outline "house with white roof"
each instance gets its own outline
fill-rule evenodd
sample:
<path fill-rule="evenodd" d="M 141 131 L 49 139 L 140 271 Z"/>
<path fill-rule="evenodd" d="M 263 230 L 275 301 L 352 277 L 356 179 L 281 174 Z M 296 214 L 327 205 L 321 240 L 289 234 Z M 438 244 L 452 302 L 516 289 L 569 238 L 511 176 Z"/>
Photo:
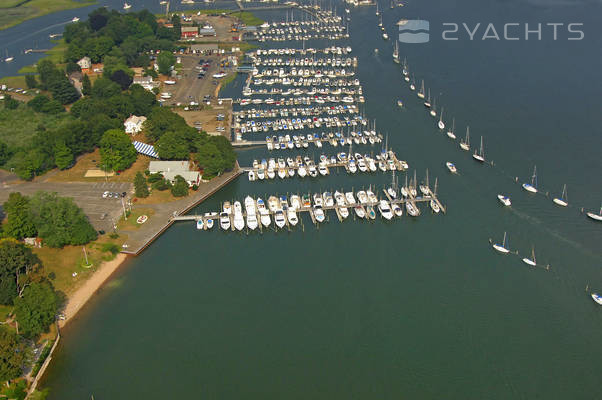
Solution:
<path fill-rule="evenodd" d="M 83 70 L 88 70 L 90 69 L 92 65 L 90 57 L 85 56 L 76 63 L 80 66 L 80 68 Z"/>
<path fill-rule="evenodd" d="M 142 129 L 143 124 L 146 120 L 146 116 L 139 116 L 131 115 L 131 116 L 127 118 L 124 122 L 125 132 L 130 134 L 134 134 L 140 132 Z"/>
<path fill-rule="evenodd" d="M 158 173 L 162 174 L 164 178 L 168 180 L 172 183 L 175 183 L 175 177 L 179 175 L 185 179 L 189 186 L 198 185 L 201 180 L 201 175 L 199 171 L 191 170 L 189 161 L 150 161 L 149 166 L 149 173 Z"/>

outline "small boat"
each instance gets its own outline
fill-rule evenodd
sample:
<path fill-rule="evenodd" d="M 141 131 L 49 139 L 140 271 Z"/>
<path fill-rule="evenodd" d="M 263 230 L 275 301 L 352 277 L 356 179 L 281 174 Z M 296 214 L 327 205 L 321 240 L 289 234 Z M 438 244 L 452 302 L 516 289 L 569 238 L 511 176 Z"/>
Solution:
<path fill-rule="evenodd" d="M 296 226 L 298 222 L 298 218 L 296 212 L 296 208 L 292 207 L 287 210 L 287 218 L 289 222 L 292 226 Z"/>
<path fill-rule="evenodd" d="M 592 293 L 591 296 L 594 301 L 600 305 L 602 305 L 602 296 L 596 293 Z"/>
<path fill-rule="evenodd" d="M 225 212 L 221 212 L 220 215 L 220 227 L 224 230 L 229 230 L 230 228 L 230 219 L 229 214 Z"/>
<path fill-rule="evenodd" d="M 285 216 L 284 218 L 284 213 L 282 209 L 278 209 L 275 213 L 275 223 L 279 228 L 283 228 L 286 223 Z"/>
<path fill-rule="evenodd" d="M 599 214 L 596 214 L 592 212 L 587 212 L 587 216 L 592 219 L 598 221 L 602 221 L 602 205 L 599 212 Z"/>
<path fill-rule="evenodd" d="M 204 227 L 204 222 L 202 218 L 199 218 L 196 222 L 196 229 L 198 230 L 202 230 Z"/>
<path fill-rule="evenodd" d="M 511 202 L 510 198 L 501 194 L 498 194 L 497 197 L 500 202 L 505 206 L 511 206 Z"/>
<path fill-rule="evenodd" d="M 347 203 L 347 204 L 351 205 L 355 205 L 356 203 L 356 201 L 353 192 L 346 192 L 345 195 L 345 199 Z"/>
<path fill-rule="evenodd" d="M 365 211 L 363 207 L 358 205 L 354 207 L 354 210 L 356 214 L 359 218 L 365 218 Z"/>
<path fill-rule="evenodd" d="M 457 169 L 455 165 L 451 162 L 447 161 L 449 162 L 446 162 L 446 166 L 451 173 L 457 173 Z"/>
<path fill-rule="evenodd" d="M 389 38 L 388 34 L 387 33 L 383 33 L 382 36 L 384 40 L 388 40 Z"/>
<path fill-rule="evenodd" d="M 242 212 L 242 207 L 240 202 L 236 201 L 234 204 L 234 227 L 239 231 L 240 231 L 244 228 L 245 224 Z"/>
<path fill-rule="evenodd" d="M 317 222 L 323 222 L 325 219 L 325 215 L 321 205 L 314 205 L 313 210 L 314 216 Z"/>
<path fill-rule="evenodd" d="M 401 207 L 397 204 L 395 203 L 391 205 L 393 213 L 393 214 L 398 217 L 401 217 L 403 213 L 403 211 Z"/>
<path fill-rule="evenodd" d="M 417 97 L 421 98 L 419 99 L 424 99 L 425 97 L 425 91 L 424 84 L 424 80 L 422 80 L 421 87 L 419 91 L 417 93 Z"/>
<path fill-rule="evenodd" d="M 568 205 L 566 190 L 566 183 L 563 187 L 562 193 L 560 198 L 554 198 L 553 201 L 556 204 L 563 207 L 567 207 Z"/>
<path fill-rule="evenodd" d="M 70 21 L 74 23 L 79 21 L 80 19 L 79 17 L 75 17 Z"/>
<path fill-rule="evenodd" d="M 481 135 L 481 140 L 480 149 L 478 153 L 475 149 L 475 154 L 474 152 L 473 157 L 476 161 L 483 162 L 485 161 L 483 147 L 483 138 Z"/>
<path fill-rule="evenodd" d="M 455 131 L 455 118 L 453 118 L 452 121 L 452 129 L 447 131 L 447 136 L 450 138 L 455 140 L 456 138 L 454 131 Z"/>
<path fill-rule="evenodd" d="M 442 119 L 444 110 L 444 108 L 442 107 L 440 115 L 440 118 L 438 122 L 438 127 L 440 130 L 444 130 L 445 129 L 445 125 Z"/>
<path fill-rule="evenodd" d="M 373 207 L 371 206 L 366 206 L 366 210 L 367 216 L 368 218 L 374 220 L 376 217 L 376 213 Z"/>
<path fill-rule="evenodd" d="M 470 143 L 469 130 L 469 126 L 467 126 L 466 134 L 465 139 L 460 141 L 460 146 L 462 150 L 469 151 L 470 149 Z"/>
<path fill-rule="evenodd" d="M 527 191 L 532 193 L 536 193 L 538 192 L 537 187 L 537 182 L 536 165 L 534 168 L 533 174 L 531 178 L 531 183 L 523 183 L 522 185 L 523 189 Z"/>
<path fill-rule="evenodd" d="M 399 56 L 398 43 L 396 39 L 393 52 L 393 59 L 395 63 L 399 64 Z"/>
<path fill-rule="evenodd" d="M 209 230 L 213 228 L 214 224 L 214 220 L 218 215 L 217 213 L 213 212 L 207 212 L 209 213 L 205 213 L 205 227 Z"/>
<path fill-rule="evenodd" d="M 131 5 L 126 2 L 125 2 L 123 6 L 123 9 L 126 10 L 130 9 L 131 7 Z"/>
<path fill-rule="evenodd" d="M 431 199 L 429 204 L 433 212 L 438 213 L 440 212 L 440 207 L 437 202 L 433 199 Z"/>
<path fill-rule="evenodd" d="M 256 176 L 255 171 L 251 170 L 248 173 L 248 177 L 249 181 L 254 181 L 256 180 Z"/>
<path fill-rule="evenodd" d="M 406 209 L 406 210 L 410 216 L 415 217 L 419 216 L 420 215 L 420 211 L 416 205 L 412 202 L 409 201 L 405 203 Z"/>
<path fill-rule="evenodd" d="M 393 218 L 393 214 L 390 207 L 388 202 L 385 200 L 381 200 L 379 203 L 378 208 L 380 213 L 382 217 L 388 220 L 390 220 Z"/>
<path fill-rule="evenodd" d="M 510 252 L 510 250 L 506 248 L 506 232 L 504 232 L 503 243 L 501 244 L 502 245 L 495 243 L 492 245 L 495 250 L 503 254 L 506 254 Z"/>
<path fill-rule="evenodd" d="M 522 261 L 528 265 L 533 266 L 537 266 L 536 261 L 534 250 L 534 245 L 532 248 L 532 258 L 530 259 L 526 257 L 522 258 Z"/>
<path fill-rule="evenodd" d="M 397 104 L 399 107 L 403 107 L 403 102 L 401 100 L 397 100 Z"/>

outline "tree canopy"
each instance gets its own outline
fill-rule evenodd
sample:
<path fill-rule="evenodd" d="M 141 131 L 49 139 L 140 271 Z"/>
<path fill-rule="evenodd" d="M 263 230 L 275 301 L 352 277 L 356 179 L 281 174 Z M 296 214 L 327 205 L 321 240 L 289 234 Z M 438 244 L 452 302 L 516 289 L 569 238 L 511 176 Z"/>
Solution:
<path fill-rule="evenodd" d="M 33 270 L 35 266 L 41 264 L 38 258 L 28 247 L 21 243 L 10 239 L 0 240 L 0 304 L 8 305 L 13 304 L 13 300 L 19 293 L 26 281 L 21 275 L 24 276 Z"/>
<path fill-rule="evenodd" d="M 15 299 L 15 307 L 14 311 L 19 325 L 19 330 L 26 338 L 33 338 L 42 333 L 47 331 L 50 324 L 55 320 L 55 316 L 58 308 L 58 297 L 51 285 L 45 282 L 36 282 L 32 283 L 24 289 L 22 296 Z"/>
<path fill-rule="evenodd" d="M 0 381 L 5 382 L 18 377 L 22 374 L 22 369 L 26 360 L 26 344 L 14 333 L 3 326 L 0 326 Z"/>
<path fill-rule="evenodd" d="M 129 137 L 124 131 L 117 129 L 112 129 L 105 132 L 101 140 L 100 145 L 101 162 L 104 168 L 115 171 L 125 170 L 131 166 L 136 161 L 137 153 Z"/>

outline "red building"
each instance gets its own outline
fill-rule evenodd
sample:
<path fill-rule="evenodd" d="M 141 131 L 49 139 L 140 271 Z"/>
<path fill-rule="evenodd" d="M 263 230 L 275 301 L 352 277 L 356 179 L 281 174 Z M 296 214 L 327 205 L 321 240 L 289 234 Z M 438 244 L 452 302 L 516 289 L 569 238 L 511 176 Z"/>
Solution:
<path fill-rule="evenodd" d="M 181 38 L 183 39 L 194 38 L 198 36 L 198 27 L 192 26 L 182 26 L 181 29 Z"/>

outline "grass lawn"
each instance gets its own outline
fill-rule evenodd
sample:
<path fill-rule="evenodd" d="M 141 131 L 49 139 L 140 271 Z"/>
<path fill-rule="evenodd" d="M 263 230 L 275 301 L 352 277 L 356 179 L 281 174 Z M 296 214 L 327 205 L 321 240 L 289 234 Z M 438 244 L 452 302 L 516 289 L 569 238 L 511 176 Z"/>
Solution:
<path fill-rule="evenodd" d="M 57 44 L 55 46 L 44 53 L 48 56 L 43 59 L 50 59 L 54 63 L 60 66 L 64 63 L 63 57 L 66 50 L 68 46 L 63 39 L 52 41 L 52 42 Z M 31 65 L 25 66 L 19 69 L 18 73 L 23 74 L 37 73 L 36 65 Z"/>
<path fill-rule="evenodd" d="M 32 0 L 28 1 L 6 0 L 0 0 L 0 30 L 8 28 L 19 24 L 24 21 L 62 10 L 84 7 L 95 3 L 95 0 L 82 0 L 78 1 L 72 0 Z"/>
<path fill-rule="evenodd" d="M 9 110 L 2 108 L 0 110 L 0 139 L 10 146 L 20 146 L 24 144 L 35 135 L 37 126 L 41 125 L 50 130 L 54 129 L 61 124 L 73 118 L 66 113 L 55 115 L 51 115 L 35 112 L 25 104 L 21 104 L 16 110 Z"/>
<path fill-rule="evenodd" d="M 148 208 L 134 208 L 126 220 L 122 217 L 118 222 L 117 226 L 119 231 L 123 230 L 128 231 L 139 229 L 143 224 L 138 224 L 137 221 L 138 217 L 145 215 L 148 217 L 146 223 L 150 220 L 155 213 L 154 209 Z"/>
<path fill-rule="evenodd" d="M 121 235 L 116 239 L 111 239 L 108 234 L 100 236 L 95 242 L 90 243 L 85 246 L 88 258 L 88 260 L 93 266 L 86 268 L 85 258 L 83 250 L 83 246 L 66 246 L 62 249 L 45 247 L 33 249 L 34 253 L 38 255 L 44 267 L 41 273 L 46 276 L 53 271 L 55 277 L 52 281 L 56 289 L 66 294 L 71 293 L 96 270 L 102 261 L 112 259 L 116 256 L 108 251 L 103 251 L 103 245 L 107 243 L 114 243 L 121 251 L 121 246 L 128 237 L 125 235 Z M 74 272 L 78 273 L 74 278 L 73 274 Z"/>
<path fill-rule="evenodd" d="M 4 77 L 0 78 L 0 82 L 1 84 L 5 84 L 9 87 L 16 88 L 21 88 L 25 89 L 26 88 L 25 77 L 23 76 L 10 76 L 8 77 Z"/>
<path fill-rule="evenodd" d="M 150 196 L 146 198 L 137 198 L 134 204 L 138 205 L 149 204 L 157 204 L 169 202 L 178 200 L 184 197 L 175 197 L 171 194 L 171 190 L 168 189 L 163 191 L 155 190 L 151 190 Z"/>
<path fill-rule="evenodd" d="M 48 181 L 63 182 L 83 181 L 86 182 L 105 181 L 112 182 L 133 182 L 135 176 L 138 171 L 143 172 L 148 169 L 150 158 L 145 156 L 139 155 L 135 163 L 127 170 L 109 177 L 87 178 L 85 176 L 86 171 L 90 169 L 97 169 L 101 159 L 99 149 L 96 149 L 94 152 L 82 155 L 78 159 L 75 165 L 69 169 L 61 171 L 48 178 Z"/>

